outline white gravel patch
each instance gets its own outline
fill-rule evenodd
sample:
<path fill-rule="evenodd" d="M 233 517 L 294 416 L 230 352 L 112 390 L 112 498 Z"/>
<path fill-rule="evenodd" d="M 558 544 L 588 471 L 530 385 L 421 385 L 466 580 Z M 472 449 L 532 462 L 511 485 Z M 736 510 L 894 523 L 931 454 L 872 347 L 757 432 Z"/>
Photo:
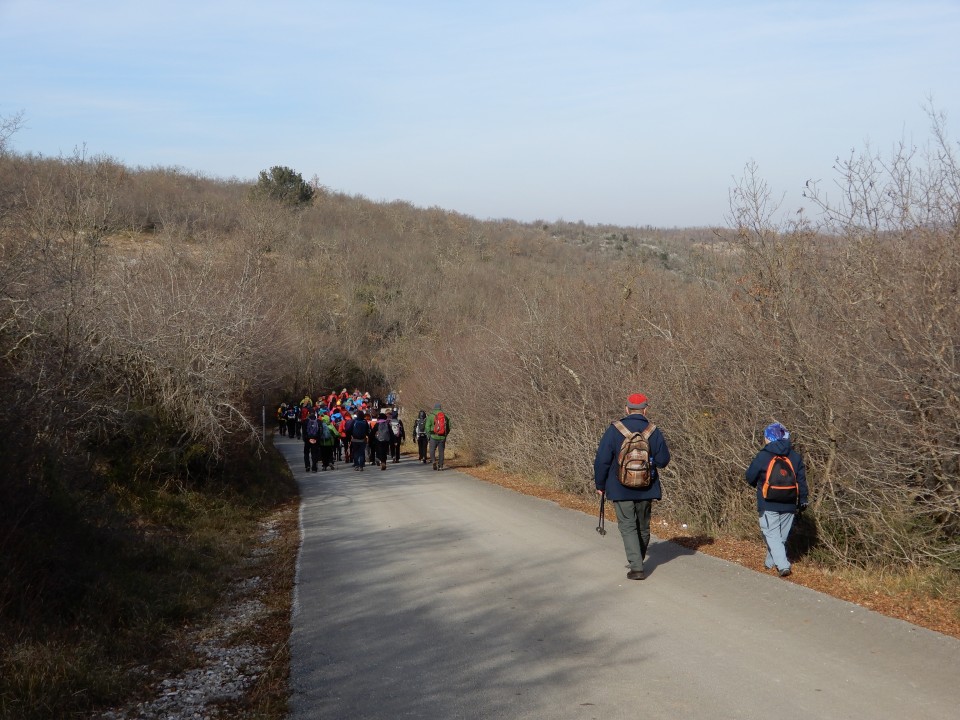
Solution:
<path fill-rule="evenodd" d="M 195 631 L 189 640 L 193 649 L 203 660 L 201 665 L 178 676 L 161 680 L 156 687 L 156 696 L 151 700 L 107 711 L 98 716 L 98 720 L 209 720 L 230 716 L 222 704 L 240 701 L 266 669 L 267 648 L 248 644 L 232 644 L 230 639 L 245 630 L 256 627 L 267 608 L 259 598 L 265 590 L 262 579 L 257 576 L 239 581 L 232 586 L 214 624 Z M 277 520 L 261 522 L 260 546 L 252 552 L 252 559 L 261 559 L 275 553 L 269 544 L 278 537 Z"/>

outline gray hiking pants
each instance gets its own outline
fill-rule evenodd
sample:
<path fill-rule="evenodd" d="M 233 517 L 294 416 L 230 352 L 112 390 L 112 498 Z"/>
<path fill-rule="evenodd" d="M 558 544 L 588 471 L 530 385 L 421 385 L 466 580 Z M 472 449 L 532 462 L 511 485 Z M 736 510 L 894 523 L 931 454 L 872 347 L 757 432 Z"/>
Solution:
<path fill-rule="evenodd" d="M 431 462 L 441 468 L 443 467 L 444 459 L 445 439 L 439 440 L 432 438 L 429 441 L 429 454 Z M 437 453 L 439 450 L 439 460 L 437 457 Z"/>
<path fill-rule="evenodd" d="M 632 570 L 643 570 L 643 563 L 650 540 L 650 524 L 652 504 L 652 500 L 625 500 L 614 502 L 618 526 L 624 546 L 627 560 Z"/>

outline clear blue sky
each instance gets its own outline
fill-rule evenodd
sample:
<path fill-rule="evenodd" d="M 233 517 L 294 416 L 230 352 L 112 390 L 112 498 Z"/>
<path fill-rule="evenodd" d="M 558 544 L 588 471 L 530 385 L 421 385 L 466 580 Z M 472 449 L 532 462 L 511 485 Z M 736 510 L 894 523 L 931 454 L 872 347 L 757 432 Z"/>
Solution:
<path fill-rule="evenodd" d="M 900 140 L 926 142 L 929 124 L 923 108 L 929 96 L 946 115 L 951 138 L 960 126 L 960 0 L 885 2 L 817 0 L 798 2 L 487 0 L 482 2 L 370 0 L 0 0 L 0 117 L 25 111 L 25 126 L 11 141 L 16 151 L 70 156 L 79 145 L 132 166 L 178 166 L 213 177 L 252 179 L 271 165 L 287 165 L 337 191 L 460 211 L 477 217 L 666 226 L 723 224 L 732 180 L 751 159 L 777 192 L 798 208 L 803 184 L 809 178 L 829 180 L 834 159 L 868 143 L 881 153 Z"/>

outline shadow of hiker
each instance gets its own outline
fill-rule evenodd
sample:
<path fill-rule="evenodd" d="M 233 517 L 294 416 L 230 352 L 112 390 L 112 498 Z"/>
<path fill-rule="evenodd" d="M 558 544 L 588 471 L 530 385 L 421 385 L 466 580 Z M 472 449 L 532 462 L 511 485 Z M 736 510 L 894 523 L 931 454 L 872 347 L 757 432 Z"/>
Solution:
<path fill-rule="evenodd" d="M 684 535 L 682 536 L 675 536 L 667 539 L 667 541 L 675 543 L 685 548 L 695 551 L 704 546 L 715 544 L 715 538 L 707 535 L 702 535 L 690 536 Z"/>
<path fill-rule="evenodd" d="M 788 557 L 794 560 L 802 559 L 811 553 L 819 544 L 819 535 L 816 520 L 812 511 L 809 509 L 796 515 L 786 545 Z"/>
<path fill-rule="evenodd" d="M 649 575 L 653 573 L 657 567 L 681 556 L 695 554 L 700 547 L 714 544 L 715 538 L 705 535 L 697 535 L 695 536 L 675 536 L 668 538 L 657 538 L 655 542 L 651 542 L 644 563 L 645 574 Z"/>

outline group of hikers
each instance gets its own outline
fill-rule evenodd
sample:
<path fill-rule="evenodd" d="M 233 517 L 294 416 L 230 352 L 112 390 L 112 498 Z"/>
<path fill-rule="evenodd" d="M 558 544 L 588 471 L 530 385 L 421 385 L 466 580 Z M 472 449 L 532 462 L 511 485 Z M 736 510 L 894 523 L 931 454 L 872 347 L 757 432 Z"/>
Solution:
<path fill-rule="evenodd" d="M 394 393 L 390 393 L 384 406 L 368 392 L 355 391 L 349 394 L 345 388 L 339 392 L 334 391 L 318 395 L 316 400 L 307 394 L 298 402 L 282 403 L 275 409 L 279 435 L 303 441 L 305 472 L 334 470 L 336 462 L 351 463 L 355 471 L 363 471 L 367 463 L 379 465 L 381 470 L 387 470 L 388 459 L 397 464 L 401 459 L 401 446 L 407 436 Z M 433 470 L 443 470 L 446 439 L 451 429 L 450 420 L 438 402 L 430 413 L 420 410 L 413 426 L 413 439 L 417 445 L 419 463 L 432 463 Z"/>
<path fill-rule="evenodd" d="M 399 464 L 406 433 L 394 392 L 387 396 L 387 404 L 382 407 L 379 400 L 357 390 L 349 394 L 346 388 L 317 397 L 306 396 L 298 403 L 281 403 L 276 412 L 279 435 L 303 440 L 305 471 L 333 470 L 336 462 L 351 462 L 355 471 L 362 471 L 368 462 L 387 469 L 388 459 Z M 594 463 L 594 483 L 601 500 L 601 524 L 605 499 L 613 502 L 628 564 L 628 580 L 644 580 L 643 566 L 649 544 L 652 502 L 663 497 L 658 471 L 670 462 L 670 453 L 662 431 L 646 417 L 649 401 L 643 393 L 632 393 L 627 399 L 624 417 L 608 426 L 599 443 Z M 803 459 L 791 445 L 789 430 L 776 421 L 764 429 L 765 444 L 747 468 L 745 482 L 756 489 L 759 524 L 767 549 L 765 567 L 786 578 L 792 572 L 786 552 L 786 543 L 796 515 L 808 506 L 808 489 Z M 431 463 L 434 470 L 444 469 L 445 441 L 451 430 L 450 419 L 438 402 L 430 413 L 420 409 L 412 429 L 420 463 Z"/>

